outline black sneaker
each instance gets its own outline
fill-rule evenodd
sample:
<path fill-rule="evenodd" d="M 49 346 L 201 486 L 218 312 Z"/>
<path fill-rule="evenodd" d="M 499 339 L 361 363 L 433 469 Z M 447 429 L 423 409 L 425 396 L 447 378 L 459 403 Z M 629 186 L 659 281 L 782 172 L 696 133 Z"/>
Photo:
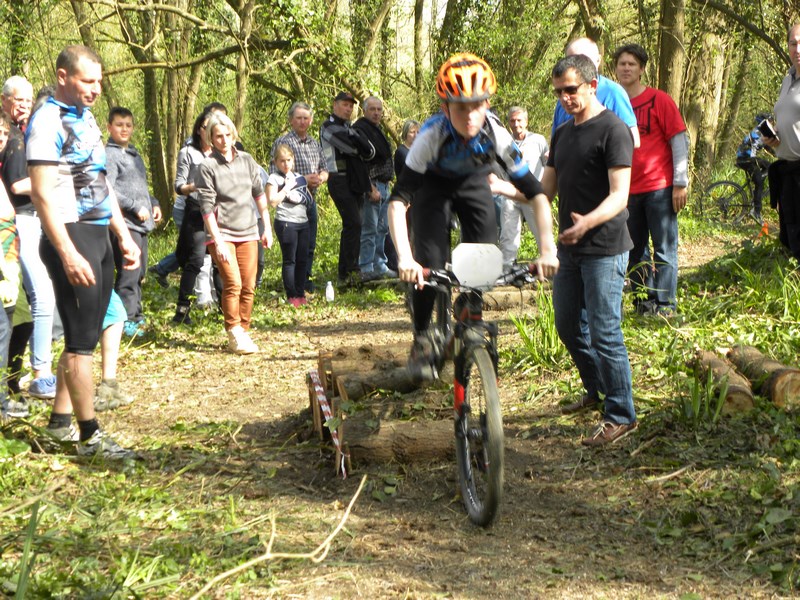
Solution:
<path fill-rule="evenodd" d="M 434 343 L 428 331 L 416 333 L 407 363 L 407 367 L 413 381 L 418 384 L 420 383 L 433 381 L 438 378 L 439 374 L 436 365 L 436 351 Z"/>
<path fill-rule="evenodd" d="M 137 458 L 136 452 L 122 447 L 102 430 L 97 430 L 87 441 L 77 443 L 77 454 L 80 456 L 100 456 L 106 459 L 117 460 Z"/>
<path fill-rule="evenodd" d="M 315 293 L 315 283 L 311 280 L 307 280 L 305 284 L 305 290 L 306 292 L 311 294 Z"/>
<path fill-rule="evenodd" d="M 176 310 L 176 312 L 172 320 L 173 323 L 178 324 L 192 325 L 193 323 L 189 313 L 191 308 L 188 306 L 179 305 Z"/>
<path fill-rule="evenodd" d="M 166 274 L 161 273 L 158 269 L 157 265 L 154 265 L 148 268 L 148 273 L 152 274 L 155 278 L 158 284 L 163 288 L 169 287 L 169 282 Z"/>

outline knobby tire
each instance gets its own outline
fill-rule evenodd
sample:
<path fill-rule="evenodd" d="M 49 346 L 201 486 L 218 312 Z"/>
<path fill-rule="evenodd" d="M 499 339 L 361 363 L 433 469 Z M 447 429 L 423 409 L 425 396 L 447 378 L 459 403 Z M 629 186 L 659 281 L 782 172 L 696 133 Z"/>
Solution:
<path fill-rule="evenodd" d="M 461 416 L 456 418 L 455 433 L 457 465 L 462 497 L 471 522 L 484 527 L 489 526 L 496 516 L 502 495 L 504 478 L 504 438 L 500 405 L 495 372 L 491 358 L 486 348 L 477 347 L 467 350 L 465 369 L 465 405 L 470 407 L 469 411 L 463 410 Z"/>
<path fill-rule="evenodd" d="M 705 190 L 700 200 L 702 217 L 707 221 L 725 224 L 738 224 L 748 219 L 751 206 L 751 202 L 745 190 L 738 184 L 732 181 L 722 180 L 710 184 Z"/>

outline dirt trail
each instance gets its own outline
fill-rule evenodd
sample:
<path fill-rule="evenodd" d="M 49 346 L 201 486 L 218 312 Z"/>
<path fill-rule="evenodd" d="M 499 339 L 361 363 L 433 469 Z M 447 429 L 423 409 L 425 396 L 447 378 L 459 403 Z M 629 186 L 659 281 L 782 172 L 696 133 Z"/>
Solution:
<path fill-rule="evenodd" d="M 307 563 L 283 565 L 272 588 L 253 588 L 252 597 L 313 598 L 677 598 L 692 592 L 704 598 L 770 598 L 775 590 L 747 578 L 747 570 L 705 569 L 697 564 L 703 548 L 692 548 L 693 538 L 670 540 L 658 536 L 653 524 L 666 517 L 662 502 L 670 488 L 646 482 L 648 475 L 632 456 L 645 441 L 637 434 L 615 447 L 598 451 L 581 448 L 579 441 L 597 419 L 595 415 L 564 418 L 557 412 L 558 397 L 550 395 L 527 401 L 528 378 L 503 372 L 500 395 L 506 410 L 506 492 L 498 521 L 487 531 L 469 523 L 457 496 L 454 463 L 409 466 L 389 465 L 358 470 L 344 481 L 334 476 L 328 450 L 293 451 L 294 439 L 279 458 L 268 484 L 269 493 L 254 510 L 307 514 L 310 532 L 305 538 L 307 547 L 334 526 L 365 472 L 377 483 L 388 474 L 399 478 L 398 494 L 380 503 L 364 492 L 327 560 L 318 566 Z M 109 426 L 134 439 L 141 436 L 157 437 L 179 419 L 194 422 L 232 420 L 242 424 L 238 442 L 260 439 L 280 447 L 304 422 L 307 399 L 305 375 L 315 364 L 319 349 L 408 341 L 408 321 L 402 304 L 361 311 L 300 311 L 296 326 L 255 332 L 254 337 L 264 351 L 256 357 L 235 357 L 216 348 L 140 349 L 151 356 L 137 411 L 110 416 Z M 501 323 L 501 346 L 516 343 L 507 312 L 488 315 Z M 707 260 L 706 249 L 684 248 L 684 258 Z"/>

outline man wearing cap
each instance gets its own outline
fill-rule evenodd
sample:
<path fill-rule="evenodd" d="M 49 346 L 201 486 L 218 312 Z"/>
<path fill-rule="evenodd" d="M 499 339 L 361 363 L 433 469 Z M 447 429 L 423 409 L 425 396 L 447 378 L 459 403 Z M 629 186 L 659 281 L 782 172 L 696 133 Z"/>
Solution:
<path fill-rule="evenodd" d="M 359 263 L 362 217 L 361 212 L 365 197 L 371 190 L 368 167 L 366 163 L 375 157 L 375 148 L 363 133 L 352 127 L 350 121 L 355 105 L 355 98 L 348 92 L 342 91 L 334 98 L 332 114 L 321 124 L 320 139 L 329 174 L 328 189 L 342 220 L 339 254 L 338 277 L 340 285 L 353 285 L 361 282 Z"/>

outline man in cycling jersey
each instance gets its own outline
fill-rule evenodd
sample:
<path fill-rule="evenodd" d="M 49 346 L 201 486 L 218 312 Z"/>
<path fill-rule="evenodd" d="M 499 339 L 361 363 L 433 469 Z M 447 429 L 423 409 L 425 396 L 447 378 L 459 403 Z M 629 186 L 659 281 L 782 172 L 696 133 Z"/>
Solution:
<path fill-rule="evenodd" d="M 762 201 L 764 190 L 764 182 L 767 176 L 767 170 L 771 161 L 759 156 L 759 152 L 767 147 L 757 125 L 771 117 L 768 113 L 758 113 L 755 117 L 756 126 L 747 134 L 737 149 L 736 166 L 744 170 L 750 177 L 754 183 L 753 196 L 753 208 L 751 214 L 757 221 L 761 222 Z"/>
<path fill-rule="evenodd" d="M 412 292 L 414 339 L 408 366 L 415 378 L 429 374 L 425 367 L 435 364 L 435 343 L 429 330 L 435 295 L 434 289 L 423 287 L 422 266 L 439 270 L 444 267 L 449 251 L 448 225 L 451 211 L 459 217 L 463 242 L 497 243 L 497 224 L 488 176 L 496 164 L 507 172 L 511 183 L 533 207 L 541 246 L 538 262 L 541 277 L 553 276 L 558 268 L 552 230 L 552 216 L 548 200 L 512 138 L 496 116 L 488 112 L 490 96 L 496 91 L 496 79 L 489 65 L 475 55 L 464 53 L 452 56 L 440 67 L 436 82 L 437 94 L 441 100 L 441 111 L 424 123 L 406 159 L 405 166 L 389 200 L 389 221 L 392 238 L 397 250 L 399 275 L 402 280 L 417 284 Z M 409 240 L 406 213 L 410 206 L 415 241 L 413 251 Z"/>

